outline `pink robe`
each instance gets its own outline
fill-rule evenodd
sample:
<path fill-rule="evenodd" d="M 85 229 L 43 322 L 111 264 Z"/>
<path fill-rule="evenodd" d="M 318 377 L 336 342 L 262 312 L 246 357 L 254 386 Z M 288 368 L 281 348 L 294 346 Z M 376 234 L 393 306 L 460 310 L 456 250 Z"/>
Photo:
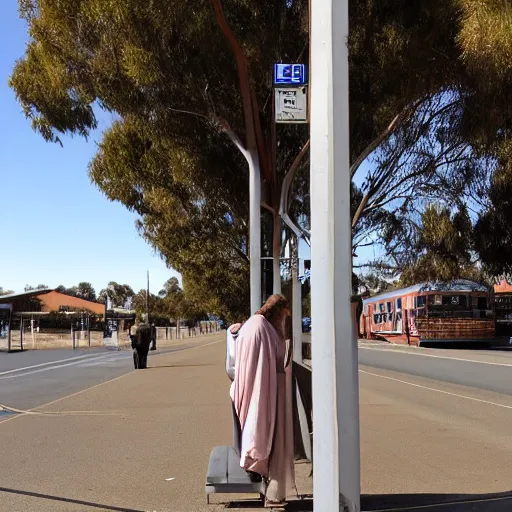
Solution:
<path fill-rule="evenodd" d="M 273 326 L 262 315 L 254 315 L 244 325 L 239 334 L 236 345 L 235 378 L 231 387 L 231 395 L 242 429 L 241 458 L 240 465 L 246 470 L 258 473 L 268 479 L 267 498 L 272 501 L 281 501 L 295 493 L 291 366 L 285 367 L 286 344 Z"/>

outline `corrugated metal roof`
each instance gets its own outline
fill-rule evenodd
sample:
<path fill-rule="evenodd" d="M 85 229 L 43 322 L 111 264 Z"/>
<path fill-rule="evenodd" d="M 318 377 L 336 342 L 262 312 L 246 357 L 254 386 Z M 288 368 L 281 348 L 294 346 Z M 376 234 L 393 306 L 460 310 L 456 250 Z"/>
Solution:
<path fill-rule="evenodd" d="M 4 302 L 13 299 L 26 296 L 32 296 L 49 293 L 49 292 L 54 291 L 54 289 L 46 288 L 47 289 L 42 289 L 26 291 L 27 292 L 14 293 L 6 295 L 1 295 L 0 297 L 0 301 Z"/>
<path fill-rule="evenodd" d="M 391 298 L 398 297 L 412 293 L 452 292 L 489 292 L 489 288 L 485 285 L 469 280 L 460 279 L 447 282 L 432 282 L 422 283 L 401 289 L 398 289 L 376 295 L 367 299 L 363 300 L 363 305 L 378 300 L 385 300 Z"/>

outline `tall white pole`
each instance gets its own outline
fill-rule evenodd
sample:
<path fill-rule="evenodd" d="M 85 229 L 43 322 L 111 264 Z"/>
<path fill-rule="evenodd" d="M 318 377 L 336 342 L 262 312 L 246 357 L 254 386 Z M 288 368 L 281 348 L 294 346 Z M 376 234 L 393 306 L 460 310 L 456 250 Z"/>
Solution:
<path fill-rule="evenodd" d="M 357 348 L 350 307 L 352 266 L 351 255 L 349 148 L 348 31 L 348 0 L 315 0 L 311 5 L 311 205 L 312 233 L 312 312 L 313 420 L 313 462 L 314 510 L 318 512 L 358 512 L 360 508 L 360 464 Z"/>
<path fill-rule="evenodd" d="M 253 314 L 260 308 L 262 299 L 261 286 L 261 184 L 260 169 L 258 156 L 256 150 L 249 150 L 247 159 L 249 166 L 249 228 L 250 232 L 249 237 L 250 277 L 250 300 L 251 314 Z"/>

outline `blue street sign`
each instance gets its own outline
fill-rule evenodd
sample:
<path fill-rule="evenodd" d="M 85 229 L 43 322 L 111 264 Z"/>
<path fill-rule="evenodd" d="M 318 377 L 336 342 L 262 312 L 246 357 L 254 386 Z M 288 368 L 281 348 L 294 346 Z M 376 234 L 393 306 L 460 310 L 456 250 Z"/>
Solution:
<path fill-rule="evenodd" d="M 301 86 L 306 84 L 306 68 L 304 64 L 274 64 L 274 84 L 278 85 Z"/>

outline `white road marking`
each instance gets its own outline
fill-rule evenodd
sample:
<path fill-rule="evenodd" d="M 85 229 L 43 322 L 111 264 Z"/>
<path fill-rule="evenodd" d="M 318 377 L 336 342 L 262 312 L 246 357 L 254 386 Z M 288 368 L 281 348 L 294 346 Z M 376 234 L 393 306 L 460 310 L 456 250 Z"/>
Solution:
<path fill-rule="evenodd" d="M 4 380 L 22 377 L 46 371 L 53 370 L 75 365 L 86 366 L 95 366 L 104 363 L 110 364 L 126 358 L 127 359 L 132 357 L 131 353 L 117 351 L 95 356 L 83 356 L 45 363 L 28 367 L 21 368 L 0 373 L 0 380 Z M 162 356 L 186 350 L 191 350 L 197 348 L 202 348 L 220 342 L 214 341 L 209 343 L 196 345 L 191 347 L 186 346 L 170 351 L 152 355 L 151 357 Z M 32 369 L 36 368 L 31 371 L 23 371 Z M 104 360 L 109 358 L 109 362 Z M 58 363 L 65 363 L 63 364 L 56 364 Z"/>
<path fill-rule="evenodd" d="M 0 372 L 0 376 L 14 373 L 50 365 L 54 365 L 59 363 L 63 363 L 75 360 L 80 360 L 90 358 L 95 356 L 89 355 L 80 356 L 71 358 L 69 358 L 55 361 L 51 361 L 44 363 L 34 365 L 15 369 L 6 371 Z"/>
<path fill-rule="evenodd" d="M 170 477 L 172 478 L 167 478 L 164 480 L 168 481 L 172 481 L 176 478 L 174 477 Z"/>
<path fill-rule="evenodd" d="M 15 378 L 22 377 L 51 370 L 58 369 L 70 366 L 76 366 L 87 362 L 96 361 L 104 359 L 114 357 L 110 354 L 100 356 L 96 357 L 91 357 L 87 360 L 73 361 L 69 363 L 56 365 L 52 366 L 45 366 L 45 367 L 12 375 L 0 376 L 0 380 L 12 379 Z"/>
<path fill-rule="evenodd" d="M 104 382 L 101 382 L 90 387 L 86 388 L 74 393 L 67 395 L 46 403 L 39 405 L 27 410 L 30 411 L 36 411 L 41 408 L 46 407 L 73 397 L 74 397 L 91 390 L 122 379 L 128 376 L 133 374 L 136 370 L 132 370 L 122 375 Z M 191 350 L 208 346 L 223 342 L 225 340 L 221 339 L 203 345 L 199 345 L 191 347 L 186 347 L 175 352 L 181 351 L 186 350 Z M 13 415 L 4 420 L 0 421 L 0 425 L 3 425 L 10 421 L 14 421 L 18 418 L 22 417 L 22 415 Z M 173 354 L 174 352 L 168 352 L 167 355 Z"/>
<path fill-rule="evenodd" d="M 398 354 L 416 356 L 426 357 L 449 360 L 465 362 L 484 364 L 496 366 L 507 367 L 512 367 L 512 364 L 491 362 L 487 361 L 475 360 L 445 356 L 440 356 L 431 354 L 427 354 L 414 351 L 408 352 L 403 350 L 397 349 L 387 349 L 383 350 L 375 348 L 366 347 L 359 345 L 359 348 L 363 350 L 382 352 L 392 352 Z"/>
<path fill-rule="evenodd" d="M 512 410 L 512 406 L 497 403 L 480 399 L 446 391 L 417 384 L 411 382 L 398 379 L 369 372 L 363 370 L 359 370 L 359 374 L 360 373 L 384 379 L 427 390 L 472 401 L 483 403 L 489 405 L 503 408 Z"/>

